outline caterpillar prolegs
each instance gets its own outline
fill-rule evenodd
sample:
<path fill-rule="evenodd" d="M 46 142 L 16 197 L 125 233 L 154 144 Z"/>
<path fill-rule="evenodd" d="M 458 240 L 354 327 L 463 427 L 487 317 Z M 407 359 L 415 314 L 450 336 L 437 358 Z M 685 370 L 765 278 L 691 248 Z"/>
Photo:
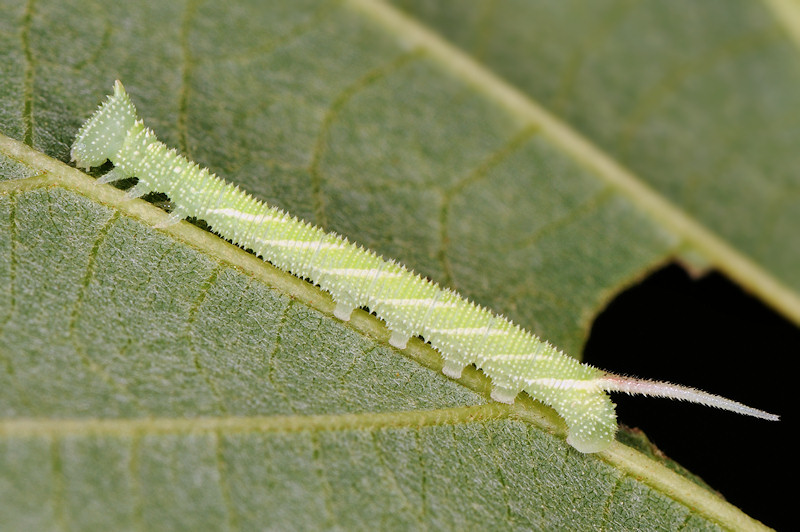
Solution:
<path fill-rule="evenodd" d="M 188 216 L 205 220 L 215 232 L 241 246 L 251 250 L 280 269 L 310 280 L 331 294 L 336 304 L 334 316 L 346 322 L 355 308 L 366 307 L 377 314 L 391 331 L 390 345 L 403 350 L 411 337 L 421 336 L 440 353 L 444 361 L 443 374 L 457 379 L 467 365 L 475 364 L 493 381 L 492 399 L 511 404 L 522 390 L 537 400 L 552 406 L 564 419 L 568 428 L 568 443 L 583 453 L 603 451 L 613 441 L 617 427 L 615 408 L 607 392 L 621 392 L 681 399 L 774 421 L 779 417 L 713 394 L 674 384 L 619 376 L 583 364 L 502 316 L 494 313 L 376 253 L 355 244 L 335 233 L 327 232 L 256 199 L 164 145 L 151 130 L 145 127 L 122 84 L 117 80 L 113 93 L 82 126 L 70 152 L 77 166 L 89 169 L 110 160 L 116 167 L 99 180 L 99 184 L 136 176 L 139 181 L 127 194 L 134 198 L 155 190 L 167 194 L 175 207 L 167 223 L 175 223 Z"/>

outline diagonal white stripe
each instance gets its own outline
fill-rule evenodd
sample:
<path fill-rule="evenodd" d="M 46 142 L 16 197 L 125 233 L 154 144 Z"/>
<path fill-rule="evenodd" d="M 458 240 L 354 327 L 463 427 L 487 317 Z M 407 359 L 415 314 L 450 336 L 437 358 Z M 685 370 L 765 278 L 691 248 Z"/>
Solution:
<path fill-rule="evenodd" d="M 206 210 L 207 214 L 219 214 L 232 217 L 244 221 L 254 221 L 258 220 L 274 222 L 275 221 L 283 221 L 283 215 L 266 215 L 262 213 L 256 214 L 245 213 L 233 208 L 217 208 Z M 286 217 L 285 221 L 289 221 L 290 219 Z"/>
<path fill-rule="evenodd" d="M 592 392 L 601 391 L 601 386 L 598 379 L 585 380 L 571 379 L 541 378 L 539 379 L 534 379 L 526 380 L 526 385 L 535 385 L 560 390 L 580 390 Z"/>
<path fill-rule="evenodd" d="M 480 327 L 478 328 L 461 328 L 439 329 L 428 329 L 429 332 L 434 333 L 454 335 L 472 335 L 485 334 L 487 330 L 487 327 Z"/>
<path fill-rule="evenodd" d="M 501 360 L 501 361 L 522 360 L 535 359 L 537 356 L 536 352 L 529 352 L 531 353 L 515 354 L 493 354 L 489 356 L 488 361 Z"/>
<path fill-rule="evenodd" d="M 352 268 L 335 268 L 333 269 L 321 269 L 319 272 L 337 275 L 342 275 L 356 277 L 369 277 L 376 274 L 379 277 L 401 277 L 405 272 L 384 272 L 378 269 L 366 269 L 368 270 Z"/>
<path fill-rule="evenodd" d="M 419 306 L 428 305 L 432 303 L 435 308 L 452 308 L 457 306 L 457 302 L 439 302 L 433 303 L 435 298 L 418 299 L 406 298 L 404 299 L 376 299 L 375 301 L 379 303 L 390 304 L 400 306 Z"/>
<path fill-rule="evenodd" d="M 316 247 L 316 246 L 320 245 L 318 240 L 308 241 L 286 240 L 266 240 L 258 238 L 254 240 L 258 243 L 279 247 L 306 248 Z M 321 248 L 328 249 L 338 249 L 341 245 L 333 243 L 321 244 Z"/>

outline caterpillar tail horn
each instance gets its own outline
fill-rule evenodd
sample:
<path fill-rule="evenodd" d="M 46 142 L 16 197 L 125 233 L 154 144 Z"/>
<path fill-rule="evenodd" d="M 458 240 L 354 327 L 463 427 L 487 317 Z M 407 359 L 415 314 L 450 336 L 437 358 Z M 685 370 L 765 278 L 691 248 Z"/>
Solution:
<path fill-rule="evenodd" d="M 613 374 L 607 374 L 597 381 L 598 388 L 608 392 L 619 392 L 636 395 L 667 398 L 686 401 L 771 421 L 778 421 L 780 416 L 751 407 L 724 397 L 686 386 L 665 382 L 621 376 Z"/>

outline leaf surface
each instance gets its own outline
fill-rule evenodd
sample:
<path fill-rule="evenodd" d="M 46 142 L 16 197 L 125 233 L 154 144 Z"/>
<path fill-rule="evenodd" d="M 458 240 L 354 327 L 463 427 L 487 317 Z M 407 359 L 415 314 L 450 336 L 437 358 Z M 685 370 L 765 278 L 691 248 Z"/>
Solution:
<path fill-rule="evenodd" d="M 691 254 L 734 277 L 797 320 L 797 248 L 781 244 L 800 220 L 787 136 L 797 117 L 778 113 L 797 98 L 796 42 L 765 5 L 740 3 L 720 20 L 711 3 L 690 14 L 668 4 L 597 3 L 594 12 L 567 3 L 533 8 L 512 1 L 458 8 L 456 4 L 355 2 L 239 4 L 141 2 L 133 5 L 66 3 L 1 4 L 0 35 L 0 215 L 0 471 L 1 528 L 199 528 L 576 528 L 709 528 L 757 525 L 707 490 L 619 443 L 603 455 L 584 456 L 565 445 L 563 424 L 551 410 L 526 399 L 509 408 L 487 400 L 490 384 L 475 370 L 457 382 L 441 376 L 439 355 L 417 341 L 403 354 L 389 347 L 382 323 L 360 311 L 348 325 L 333 319 L 329 297 L 188 222 L 161 231 L 163 196 L 136 202 L 64 165 L 74 134 L 117 78 L 123 81 L 146 121 L 166 143 L 265 200 L 398 260 L 579 355 L 594 317 L 614 295 L 665 262 Z M 753 146 L 743 134 L 754 127 L 763 132 Z M 707 17 L 713 27 L 688 24 Z M 768 90 L 753 77 L 772 79 Z"/>

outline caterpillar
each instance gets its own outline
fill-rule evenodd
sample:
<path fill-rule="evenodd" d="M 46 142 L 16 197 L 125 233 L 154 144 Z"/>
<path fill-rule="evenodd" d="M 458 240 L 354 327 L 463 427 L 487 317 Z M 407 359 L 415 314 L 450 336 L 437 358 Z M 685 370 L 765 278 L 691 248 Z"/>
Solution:
<path fill-rule="evenodd" d="M 403 350 L 410 338 L 420 336 L 439 352 L 444 362 L 442 372 L 450 378 L 459 379 L 464 368 L 473 364 L 492 380 L 491 399 L 511 404 L 522 391 L 555 409 L 567 425 L 567 443 L 582 453 L 604 451 L 614 439 L 617 428 L 615 409 L 608 392 L 619 392 L 684 400 L 769 420 L 779 420 L 778 416 L 700 390 L 671 383 L 620 376 L 580 362 L 501 315 L 496 314 L 390 260 L 335 233 L 328 232 L 257 199 L 164 145 L 143 123 L 121 82 L 116 80 L 114 90 L 80 129 L 69 154 L 78 167 L 88 169 L 112 161 L 114 168 L 97 180 L 99 184 L 135 177 L 139 180 L 126 194 L 132 199 L 154 191 L 166 193 L 175 207 L 163 226 L 191 217 L 205 220 L 216 233 L 255 253 L 278 268 L 316 284 L 331 295 L 335 304 L 334 317 L 347 322 L 355 309 L 365 307 L 382 319 L 391 332 L 389 345 Z"/>

